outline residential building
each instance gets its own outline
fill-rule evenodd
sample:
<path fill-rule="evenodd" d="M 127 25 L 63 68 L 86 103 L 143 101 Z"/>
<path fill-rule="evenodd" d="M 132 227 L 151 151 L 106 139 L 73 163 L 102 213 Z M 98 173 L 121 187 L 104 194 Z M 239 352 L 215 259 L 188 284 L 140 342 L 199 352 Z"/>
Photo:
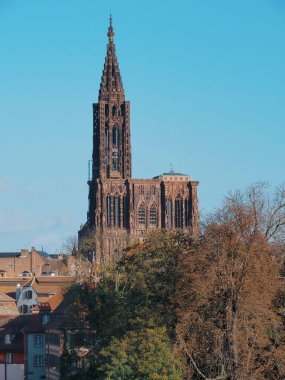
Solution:
<path fill-rule="evenodd" d="M 28 314 L 32 313 L 32 308 L 40 303 L 48 302 L 51 297 L 57 294 L 62 294 L 66 289 L 73 279 L 73 277 L 69 276 L 58 276 L 50 277 L 41 276 L 37 277 L 34 277 L 27 282 L 22 288 L 17 302 L 17 306 L 20 313 L 24 314 Z"/>
<path fill-rule="evenodd" d="M 50 255 L 43 251 L 38 251 L 32 246 L 31 251 L 24 249 L 18 252 L 0 252 L 0 278 L 15 277 L 24 277 L 39 276 L 43 275 L 47 276 L 54 275 L 69 275 L 68 264 L 69 259 L 67 255 L 60 254 L 54 255 Z"/>
<path fill-rule="evenodd" d="M 24 380 L 24 338 L 23 334 L 21 330 L 28 322 L 28 316 L 12 316 L 7 315 L 3 316 L 0 316 L 0 379 L 7 380 Z"/>

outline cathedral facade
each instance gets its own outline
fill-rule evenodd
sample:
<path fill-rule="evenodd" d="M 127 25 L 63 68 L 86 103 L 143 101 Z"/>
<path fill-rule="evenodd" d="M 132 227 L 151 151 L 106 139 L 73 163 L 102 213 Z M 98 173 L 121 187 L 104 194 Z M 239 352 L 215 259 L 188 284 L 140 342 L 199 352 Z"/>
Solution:
<path fill-rule="evenodd" d="M 108 37 L 107 51 L 99 93 L 98 103 L 93 104 L 93 139 L 92 176 L 88 182 L 89 188 L 89 205 L 86 222 L 79 231 L 79 240 L 85 236 L 92 234 L 96 244 L 94 260 L 98 263 L 108 263 L 118 259 L 122 251 L 130 242 L 144 239 L 150 231 L 158 229 L 188 229 L 195 234 L 199 227 L 199 217 L 197 191 L 198 182 L 190 180 L 190 176 L 172 171 L 163 174 L 150 179 L 132 179 L 132 172 L 130 121 L 130 102 L 126 100 L 119 68 L 114 41 L 114 32 L 112 24 L 111 16 Z"/>

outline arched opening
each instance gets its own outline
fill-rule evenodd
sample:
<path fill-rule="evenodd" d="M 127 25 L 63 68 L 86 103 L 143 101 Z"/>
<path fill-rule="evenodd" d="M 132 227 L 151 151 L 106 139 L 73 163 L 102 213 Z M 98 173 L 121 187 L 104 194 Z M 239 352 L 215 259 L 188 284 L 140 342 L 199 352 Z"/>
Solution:
<path fill-rule="evenodd" d="M 116 106 L 113 106 L 112 111 L 112 115 L 113 117 L 117 117 L 118 115 L 118 111 Z"/>
<path fill-rule="evenodd" d="M 145 207 L 142 203 L 139 207 L 138 212 L 138 219 L 139 225 L 144 226 L 145 226 L 146 222 L 146 216 Z"/>
<path fill-rule="evenodd" d="M 112 223 L 111 222 L 111 196 L 109 195 L 107 195 L 106 203 L 107 209 L 107 226 L 110 227 Z"/>
<path fill-rule="evenodd" d="M 189 203 L 188 205 L 189 200 L 187 198 L 184 202 L 184 213 L 185 227 L 188 227 L 189 225 Z"/>
<path fill-rule="evenodd" d="M 128 207 L 128 200 L 126 194 L 123 198 L 123 226 L 124 228 L 128 228 L 129 226 L 129 221 L 128 216 L 129 218 Z"/>
<path fill-rule="evenodd" d="M 108 117 L 109 115 L 109 106 L 107 105 L 105 105 L 105 116 Z"/>
<path fill-rule="evenodd" d="M 178 197 L 175 201 L 175 227 L 178 228 L 183 228 L 183 200 L 179 198 Z"/>
<path fill-rule="evenodd" d="M 155 205 L 153 205 L 150 207 L 149 218 L 149 222 L 152 227 L 158 226 L 157 225 L 157 209 Z"/>
<path fill-rule="evenodd" d="M 109 165 L 109 129 L 107 126 L 105 129 L 106 146 L 106 166 L 108 169 Z"/>
<path fill-rule="evenodd" d="M 114 226 L 116 227 L 120 227 L 120 200 L 119 196 L 115 196 L 114 199 Z"/>
<path fill-rule="evenodd" d="M 113 127 L 112 136 L 113 134 L 113 145 L 117 147 L 119 144 L 119 132 L 118 127 L 114 126 L 116 127 Z"/>
<path fill-rule="evenodd" d="M 168 199 L 167 204 L 168 221 L 168 228 L 170 228 L 171 230 L 172 226 L 173 210 L 172 205 L 172 200 L 170 199 Z"/>

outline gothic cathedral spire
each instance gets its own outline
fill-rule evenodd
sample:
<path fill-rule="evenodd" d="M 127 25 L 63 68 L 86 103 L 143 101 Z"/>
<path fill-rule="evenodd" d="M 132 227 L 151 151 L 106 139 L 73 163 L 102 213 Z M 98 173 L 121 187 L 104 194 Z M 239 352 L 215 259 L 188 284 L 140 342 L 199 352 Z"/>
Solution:
<path fill-rule="evenodd" d="M 198 232 L 199 226 L 199 216 L 197 190 L 198 182 L 191 180 L 189 175 L 178 173 L 171 171 L 150 179 L 133 179 L 131 173 L 130 107 L 130 102 L 125 100 L 125 96 L 115 49 L 112 17 L 110 15 L 110 23 L 107 34 L 108 38 L 107 49 L 99 93 L 98 103 L 93 104 L 93 157 L 92 178 L 88 181 L 89 189 L 89 205 L 86 223 L 79 232 L 80 240 L 86 236 L 94 237 L 95 249 L 89 259 L 103 265 L 118 260 L 124 248 L 132 241 L 139 241 L 146 238 L 149 232 L 158 229 L 187 229 L 194 234 Z"/>
<path fill-rule="evenodd" d="M 102 100 L 108 101 L 112 100 L 116 101 L 124 101 L 124 91 L 117 59 L 115 46 L 114 41 L 114 37 L 115 35 L 112 23 L 112 16 L 110 16 L 110 23 L 107 35 L 109 40 L 107 47 L 107 53 L 104 66 L 101 82 L 99 94 L 99 101 Z"/>
<path fill-rule="evenodd" d="M 112 21 L 112 16 L 110 16 L 110 24 L 108 30 L 108 37 L 107 52 L 100 86 L 98 103 L 93 104 L 93 179 L 99 178 L 104 179 L 124 179 L 131 178 L 131 156 L 130 133 L 130 103 L 125 101 L 125 97 L 114 42 L 114 31 Z"/>

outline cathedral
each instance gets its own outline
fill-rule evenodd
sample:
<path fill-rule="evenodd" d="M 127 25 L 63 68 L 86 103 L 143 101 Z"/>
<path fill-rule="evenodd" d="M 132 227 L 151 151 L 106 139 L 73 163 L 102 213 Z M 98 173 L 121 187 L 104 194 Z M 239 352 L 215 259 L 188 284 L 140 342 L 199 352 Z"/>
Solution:
<path fill-rule="evenodd" d="M 199 227 L 199 217 L 197 193 L 198 181 L 192 181 L 189 175 L 177 173 L 172 170 L 149 179 L 132 179 L 132 172 L 130 120 L 130 102 L 126 100 L 116 53 L 112 17 L 110 17 L 110 24 L 107 35 L 108 39 L 107 50 L 99 92 L 98 103 L 93 104 L 93 140 L 92 173 L 88 182 L 89 188 L 89 205 L 86 222 L 79 231 L 79 240 L 92 233 L 96 245 L 94 260 L 98 263 L 109 263 L 118 259 L 123 249 L 133 241 L 143 240 L 149 232 L 158 229 L 189 229 L 194 235 Z"/>

